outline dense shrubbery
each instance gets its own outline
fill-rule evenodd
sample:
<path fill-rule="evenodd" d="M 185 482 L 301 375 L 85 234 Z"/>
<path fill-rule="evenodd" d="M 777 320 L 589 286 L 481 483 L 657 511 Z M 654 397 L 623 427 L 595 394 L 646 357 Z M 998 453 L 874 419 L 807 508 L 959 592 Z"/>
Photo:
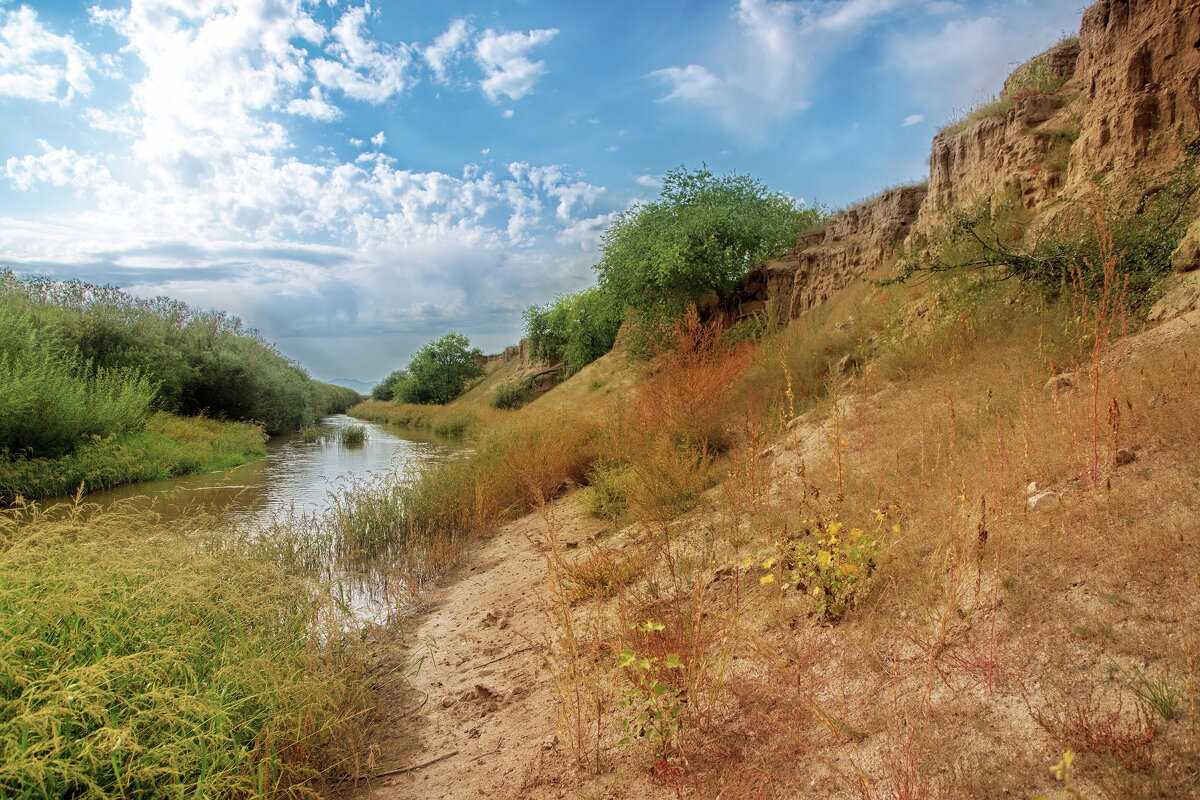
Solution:
<path fill-rule="evenodd" d="M 408 376 L 407 372 L 403 370 L 395 370 L 388 375 L 373 388 L 371 394 L 372 399 L 380 401 L 387 401 L 392 400 L 396 387 L 400 384 L 407 380 Z"/>
<path fill-rule="evenodd" d="M 95 369 L 65 345 L 55 331 L 35 329 L 29 310 L 0 301 L 0 452 L 42 457 L 58 456 L 73 450 L 80 441 L 140 430 L 145 424 L 154 395 L 154 386 L 135 369 Z"/>
<path fill-rule="evenodd" d="M 523 385 L 511 383 L 504 383 L 497 386 L 489 402 L 490 407 L 498 409 L 513 410 L 521 408 L 530 401 L 530 390 Z"/>
<path fill-rule="evenodd" d="M 317 414 L 344 409 L 359 399 L 353 391 L 317 383 L 236 319 L 217 312 L 201 312 L 167 298 L 140 300 L 112 287 L 99 287 L 76 281 L 59 282 L 40 277 L 18 278 L 10 272 L 0 272 L 0 309 L 5 325 L 0 354 L 8 374 L 5 383 L 26 388 L 6 388 L 7 396 L 0 396 L 0 418 L 10 418 L 15 410 L 32 405 L 55 422 L 37 421 L 36 428 L 62 428 L 53 442 L 40 442 L 28 429 L 0 443 L 11 450 L 31 449 L 39 456 L 67 452 L 86 436 L 138 430 L 148 411 L 145 401 L 153 390 L 157 409 L 188 415 L 200 414 L 259 422 L 271 433 L 297 429 Z M 43 393 L 37 402 L 16 396 L 18 391 Z"/>
<path fill-rule="evenodd" d="M 530 353 L 533 357 L 565 365 L 563 378 L 573 374 L 611 349 L 615 341 L 621 319 L 611 295 L 598 287 L 592 287 L 574 294 L 566 295 L 545 306 L 530 306 L 525 313 L 525 330 L 529 343 Z"/>

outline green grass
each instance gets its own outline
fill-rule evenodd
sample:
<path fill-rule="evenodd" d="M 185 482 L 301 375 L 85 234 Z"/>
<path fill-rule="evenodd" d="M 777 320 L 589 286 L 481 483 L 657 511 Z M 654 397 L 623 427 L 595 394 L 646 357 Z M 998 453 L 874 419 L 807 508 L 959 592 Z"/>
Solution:
<path fill-rule="evenodd" d="M 394 403 L 390 401 L 367 400 L 346 410 L 349 416 L 380 423 L 394 424 L 404 427 L 429 430 L 440 435 L 456 438 L 461 438 L 478 433 L 491 418 L 483 418 L 489 414 L 500 416 L 488 408 L 475 410 L 453 406 Z"/>
<path fill-rule="evenodd" d="M 200 417 L 186 418 L 160 412 L 149 418 L 144 431 L 88 441 L 61 458 L 0 459 L 0 502 L 11 502 L 18 496 L 35 499 L 72 494 L 82 486 L 85 492 L 137 481 L 168 478 L 179 475 L 225 469 L 264 456 L 265 433 L 257 424 L 227 422 Z"/>
<path fill-rule="evenodd" d="M 24 507 L 0 515 L 0 796 L 17 800 L 52 798 L 250 798 L 311 797 L 324 781 L 356 774 L 364 748 L 363 716 L 368 708 L 366 659 L 358 639 L 344 634 L 345 617 L 308 578 L 273 565 L 250 540 L 178 532 L 207 529 L 213 521 L 197 518 L 161 526 L 146 512 L 96 512 L 84 506 L 59 506 L 47 512 Z"/>

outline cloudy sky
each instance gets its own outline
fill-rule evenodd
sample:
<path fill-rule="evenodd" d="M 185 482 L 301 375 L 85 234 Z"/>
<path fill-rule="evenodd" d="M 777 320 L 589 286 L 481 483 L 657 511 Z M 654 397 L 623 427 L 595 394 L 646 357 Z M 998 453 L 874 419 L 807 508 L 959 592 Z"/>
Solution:
<path fill-rule="evenodd" d="M 376 379 L 404 362 L 420 344 L 453 328 L 491 352 L 519 338 L 521 308 L 589 284 L 598 235 L 618 211 L 656 194 L 660 175 L 679 164 L 749 173 L 803 201 L 842 206 L 890 185 L 923 178 L 930 137 L 953 113 L 995 93 L 1012 65 L 1078 28 L 1082 0 L 606 0 L 599 2 L 536 0 L 152 0 L 67 2 L 0 0 L 0 262 L 3 267 L 120 286 L 140 295 L 167 295 L 238 315 L 319 377 Z"/>

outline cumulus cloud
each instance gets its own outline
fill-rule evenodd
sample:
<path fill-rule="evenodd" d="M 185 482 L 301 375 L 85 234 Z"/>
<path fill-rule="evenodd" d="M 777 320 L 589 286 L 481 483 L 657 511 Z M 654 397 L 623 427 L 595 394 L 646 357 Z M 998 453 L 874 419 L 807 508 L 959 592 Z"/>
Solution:
<path fill-rule="evenodd" d="M 517 100 L 529 93 L 537 81 L 547 71 L 543 61 L 533 61 L 528 54 L 533 48 L 551 41 L 558 33 L 558 29 L 535 29 L 527 33 L 513 32 L 498 32 L 488 28 L 478 39 L 475 46 L 475 59 L 484 70 L 485 76 L 479 86 L 490 100 L 497 101 L 503 95 L 512 100 Z"/>
<path fill-rule="evenodd" d="M 319 87 L 313 85 L 309 92 L 309 96 L 305 98 L 295 98 L 289 101 L 286 107 L 288 113 L 311 118 L 316 120 L 328 122 L 336 121 L 342 118 L 344 114 L 341 109 L 325 100 Z"/>
<path fill-rule="evenodd" d="M 449 68 L 463 57 L 468 49 L 472 31 L 467 21 L 460 18 L 453 21 L 444 33 L 438 36 L 433 43 L 422 50 L 422 55 L 433 71 L 438 82 L 445 83 L 449 81 Z"/>
<path fill-rule="evenodd" d="M 41 183 L 57 186 L 71 186 L 81 194 L 86 190 L 102 190 L 113 184 L 109 170 L 93 157 L 84 156 L 67 147 L 55 148 L 44 140 L 38 140 L 43 152 L 39 155 L 27 155 L 21 158 L 13 157 L 8 158 L 5 165 L 5 175 L 18 190 L 26 191 Z"/>
<path fill-rule="evenodd" d="M 315 59 L 312 65 L 318 80 L 325 86 L 338 89 L 351 98 L 375 104 L 381 103 L 405 91 L 412 84 L 408 74 L 413 59 L 411 47 L 403 43 L 392 44 L 373 39 L 367 29 L 367 18 L 371 8 L 365 5 L 348 9 L 333 28 L 331 41 L 326 50 L 337 60 Z"/>
<path fill-rule="evenodd" d="M 663 186 L 663 182 L 661 178 L 653 175 L 640 175 L 635 178 L 635 182 L 639 185 L 647 188 L 658 189 Z"/>
<path fill-rule="evenodd" d="M 77 95 L 88 95 L 94 87 L 89 73 L 96 68 L 96 61 L 70 36 L 55 35 L 41 24 L 35 11 L 26 5 L 13 10 L 0 10 L 0 94 L 47 103 L 67 104 Z"/>

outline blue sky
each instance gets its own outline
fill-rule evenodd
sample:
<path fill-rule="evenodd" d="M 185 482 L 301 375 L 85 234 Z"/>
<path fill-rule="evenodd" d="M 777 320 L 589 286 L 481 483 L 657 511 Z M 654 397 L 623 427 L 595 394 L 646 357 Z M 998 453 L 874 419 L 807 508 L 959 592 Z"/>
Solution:
<path fill-rule="evenodd" d="M 681 164 L 748 173 L 805 202 L 841 207 L 890 185 L 923 179 L 930 137 L 951 115 L 996 93 L 1010 67 L 1078 28 L 1080 0 L 724 0 L 392 2 L 273 0 L 156 0 L 24 3 L 0 2 L 0 266 L 120 286 L 142 296 L 165 295 L 235 313 L 319 377 L 376 379 L 404 363 L 419 345 L 454 328 L 490 352 L 519 339 L 521 309 L 589 284 L 599 234 L 619 211 L 655 196 L 661 174 Z"/>

